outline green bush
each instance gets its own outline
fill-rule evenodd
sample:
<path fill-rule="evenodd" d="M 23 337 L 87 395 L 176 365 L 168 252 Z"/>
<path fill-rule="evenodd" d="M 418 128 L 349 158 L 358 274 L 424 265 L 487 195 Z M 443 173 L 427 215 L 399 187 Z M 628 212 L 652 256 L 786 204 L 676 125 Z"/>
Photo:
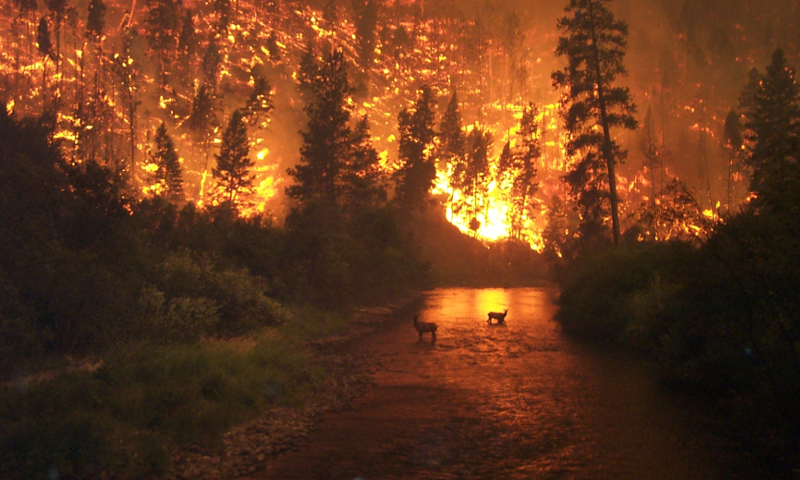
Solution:
<path fill-rule="evenodd" d="M 578 259 L 562 283 L 559 302 L 560 308 L 556 317 L 566 331 L 585 337 L 601 340 L 619 340 L 624 336 L 629 325 L 631 310 L 636 308 L 636 303 L 655 300 L 647 298 L 647 290 L 655 287 L 657 278 L 670 278 L 668 291 L 676 290 L 685 277 L 687 268 L 695 254 L 691 246 L 679 243 L 653 244 L 625 244 L 618 247 L 604 250 L 591 256 Z M 633 324 L 631 333 L 644 326 Z M 660 295 L 666 293 L 653 290 L 649 295 Z M 646 328 L 652 332 L 657 330 L 657 326 L 651 325 Z M 648 321 L 658 320 L 651 317 Z M 634 300 L 640 294 L 644 296 Z M 643 316 L 639 321 L 645 321 Z"/>
<path fill-rule="evenodd" d="M 144 345 L 119 349 L 105 357 L 99 370 L 59 374 L 54 379 L 0 388 L 0 479 L 45 479 L 51 470 L 66 478 L 94 478 L 101 470 L 121 472 L 145 478 L 166 473 L 169 468 L 168 451 L 177 444 L 217 445 L 223 434 L 233 426 L 254 417 L 272 404 L 294 405 L 302 395 L 321 381 L 323 371 L 309 362 L 304 353 L 273 333 L 254 345 L 243 343 L 212 343 L 162 346 Z"/>
<path fill-rule="evenodd" d="M 623 310 L 623 314 L 626 320 L 626 325 L 622 335 L 622 340 L 630 346 L 643 351 L 654 351 L 659 345 L 660 340 L 669 327 L 669 312 L 671 308 L 671 304 L 681 289 L 679 285 L 663 283 L 659 274 L 657 272 L 649 286 L 628 296 Z"/>

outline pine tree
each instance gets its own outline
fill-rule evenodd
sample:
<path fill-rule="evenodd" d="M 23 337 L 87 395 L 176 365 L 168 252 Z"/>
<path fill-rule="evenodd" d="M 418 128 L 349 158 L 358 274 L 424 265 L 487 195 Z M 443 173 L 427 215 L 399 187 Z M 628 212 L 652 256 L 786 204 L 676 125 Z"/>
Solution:
<path fill-rule="evenodd" d="M 215 0 L 214 4 L 214 8 L 217 18 L 216 27 L 217 33 L 221 35 L 227 30 L 231 20 L 231 4 L 230 0 Z"/>
<path fill-rule="evenodd" d="M 356 124 L 353 130 L 351 144 L 352 151 L 344 168 L 343 181 L 345 186 L 344 197 L 345 209 L 354 214 L 375 209 L 386 200 L 386 190 L 383 184 L 383 174 L 380 167 L 380 158 L 371 141 L 368 118 L 364 116 Z"/>
<path fill-rule="evenodd" d="M 102 37 L 105 27 L 105 18 L 106 6 L 102 0 L 91 0 L 88 9 L 86 32 L 86 36 L 91 39 L 96 40 Z"/>
<path fill-rule="evenodd" d="M 217 180 L 217 190 L 214 198 L 217 202 L 233 204 L 238 200 L 252 193 L 254 176 L 250 176 L 250 169 L 254 166 L 254 162 L 249 158 L 249 139 L 247 133 L 247 128 L 242 110 L 235 110 L 232 115 L 222 137 L 222 142 L 219 154 L 214 155 L 218 163 L 212 170 L 213 177 Z"/>
<path fill-rule="evenodd" d="M 186 119 L 186 125 L 194 134 L 196 138 L 202 145 L 206 153 L 206 165 L 204 165 L 204 172 L 207 167 L 208 153 L 211 143 L 212 135 L 217 124 L 217 120 L 214 108 L 214 97 L 209 88 L 205 85 L 201 85 L 196 94 L 193 100 L 190 116 Z"/>
<path fill-rule="evenodd" d="M 399 157 L 402 165 L 394 174 L 396 185 L 396 198 L 401 209 L 408 213 L 421 209 L 425 206 L 429 193 L 433 186 L 436 174 L 436 168 L 430 152 L 435 136 L 434 126 L 435 118 L 434 107 L 436 102 L 429 86 L 425 85 L 420 89 L 419 96 L 412 112 L 406 107 L 402 109 L 398 116 L 398 126 L 400 135 L 399 144 Z"/>
<path fill-rule="evenodd" d="M 375 0 L 353 0 L 353 10 L 355 14 L 355 22 L 359 65 L 362 71 L 367 72 L 371 67 L 374 56 L 374 52 L 378 38 L 376 34 L 379 6 Z"/>
<path fill-rule="evenodd" d="M 314 59 L 313 51 L 310 47 L 303 59 L 298 75 L 298 82 L 306 102 L 305 110 L 309 118 L 306 129 L 300 133 L 303 139 L 300 162 L 292 168 L 288 169 L 288 174 L 294 178 L 295 184 L 288 187 L 286 191 L 291 198 L 299 201 L 301 205 L 320 200 L 332 205 L 341 206 L 343 201 L 343 175 L 346 162 L 351 150 L 352 132 L 349 124 L 353 107 L 349 100 L 352 91 L 347 74 L 347 65 L 342 50 L 335 50 L 319 65 Z"/>
<path fill-rule="evenodd" d="M 222 59 L 217 40 L 213 38 L 209 41 L 202 60 L 202 67 L 205 84 L 209 86 L 212 91 L 216 91 L 218 76 Z"/>
<path fill-rule="evenodd" d="M 452 210 L 456 190 L 464 188 L 465 164 L 465 140 L 457 93 L 453 92 L 439 126 L 439 146 L 437 150 L 437 156 L 440 163 L 439 168 L 448 172 L 449 182 L 453 190 L 450 195 L 451 206 Z"/>
<path fill-rule="evenodd" d="M 745 137 L 748 153 L 747 162 L 752 169 L 752 175 L 750 187 L 757 197 L 753 204 L 758 207 L 783 208 L 787 201 L 797 197 L 798 183 L 798 147 L 800 143 L 800 97 L 794 69 L 788 65 L 784 52 L 779 48 L 773 53 L 771 62 L 764 75 L 752 76 L 740 99 L 740 104 L 745 117 Z"/>
<path fill-rule="evenodd" d="M 45 59 L 52 58 L 54 54 L 47 21 L 45 17 L 41 17 L 37 31 L 37 47 L 40 53 Z"/>
<path fill-rule="evenodd" d="M 550 205 L 547 211 L 546 217 L 547 223 L 542 235 L 544 246 L 542 253 L 552 268 L 558 268 L 562 265 L 564 257 L 568 255 L 568 235 L 567 212 L 563 201 L 558 194 L 552 196 Z"/>
<path fill-rule="evenodd" d="M 67 7 L 67 0 L 45 0 L 45 3 L 51 15 L 55 20 L 55 27 L 53 32 L 55 39 L 55 51 L 51 54 L 51 58 L 55 61 L 57 73 L 61 73 L 61 64 L 60 60 L 61 56 L 61 28 L 65 20 Z M 63 76 L 61 76 L 62 81 L 63 83 Z"/>
<path fill-rule="evenodd" d="M 519 73 L 522 67 L 521 56 L 522 45 L 524 41 L 524 36 L 521 31 L 521 20 L 516 12 L 512 12 L 504 18 L 502 44 L 506 62 L 506 74 L 508 90 L 508 101 L 514 101 L 513 87 L 515 83 L 521 83 L 519 77 Z M 522 93 L 520 88 L 520 94 Z"/>
<path fill-rule="evenodd" d="M 533 216 L 533 208 L 536 204 L 533 199 L 538 189 L 538 184 L 535 180 L 537 175 L 537 163 L 541 157 L 542 153 L 540 141 L 539 125 L 537 121 L 538 109 L 535 105 L 529 104 L 524 108 L 518 135 L 518 146 L 513 149 L 507 144 L 501 156 L 499 163 L 499 175 L 510 179 L 512 185 L 509 199 L 511 207 L 509 214 L 510 236 L 522 240 L 525 220 Z"/>
<path fill-rule="evenodd" d="M 150 47 L 156 60 L 159 82 L 162 87 L 166 85 L 168 80 L 168 72 L 167 67 L 173 59 L 176 47 L 176 37 L 178 32 L 179 16 L 178 6 L 174 0 L 148 0 L 149 9 L 146 19 L 146 30 Z"/>
<path fill-rule="evenodd" d="M 572 193 L 577 199 L 582 218 L 581 232 L 585 239 L 602 234 L 604 217 L 611 211 L 613 243 L 619 244 L 620 228 L 615 168 L 616 163 L 623 160 L 626 154 L 612 139 L 611 132 L 613 128 L 635 129 L 637 124 L 633 116 L 635 109 L 628 87 L 614 86 L 617 78 L 627 73 L 622 61 L 627 47 L 628 26 L 625 22 L 616 20 L 606 5 L 611 0 L 570 0 L 565 10 L 573 15 L 558 20 L 558 28 L 564 36 L 560 37 L 556 51 L 558 56 L 567 56 L 566 69 L 552 73 L 554 84 L 565 91 L 562 117 L 571 136 L 567 149 L 570 155 L 580 152 L 584 155 L 565 177 Z"/>
<path fill-rule="evenodd" d="M 738 173 L 738 160 L 740 151 L 744 141 L 740 116 L 736 111 L 732 109 L 727 114 L 724 125 L 724 130 L 725 146 L 729 153 L 727 179 L 727 206 L 729 213 L 733 205 L 732 194 L 734 174 Z"/>
<path fill-rule="evenodd" d="M 652 109 L 648 107 L 645 117 L 640 139 L 640 148 L 644 157 L 644 164 L 650 174 L 651 191 L 650 202 L 655 205 L 657 201 L 657 192 L 661 190 L 658 186 L 656 171 L 661 165 L 661 153 L 656 131 L 655 122 L 652 113 Z"/>
<path fill-rule="evenodd" d="M 154 140 L 155 150 L 151 157 L 151 162 L 157 166 L 155 174 L 155 179 L 157 186 L 155 190 L 156 195 L 166 198 L 172 201 L 181 201 L 183 194 L 183 188 L 182 171 L 177 153 L 172 139 L 168 133 L 165 125 L 162 121 L 156 132 Z"/>
<path fill-rule="evenodd" d="M 475 127 L 468 134 L 466 140 L 465 168 L 463 182 L 463 188 L 464 198 L 467 203 L 466 215 L 470 220 L 470 224 L 473 231 L 477 231 L 481 224 L 477 219 L 478 214 L 486 208 L 486 197 L 489 180 L 490 158 L 492 154 L 492 145 L 494 140 L 491 132 Z"/>
<path fill-rule="evenodd" d="M 268 116 L 274 108 L 274 104 L 272 98 L 272 88 L 268 80 L 258 75 L 254 81 L 254 87 L 248 100 L 245 109 L 250 122 L 255 125 L 259 125 L 259 120 L 261 115 Z"/>
<path fill-rule="evenodd" d="M 177 55 L 180 79 L 184 84 L 188 84 L 191 71 L 191 66 L 196 54 L 197 49 L 196 45 L 197 39 L 194 22 L 194 12 L 190 9 L 186 9 L 183 18 L 180 33 L 178 39 L 178 46 Z"/>

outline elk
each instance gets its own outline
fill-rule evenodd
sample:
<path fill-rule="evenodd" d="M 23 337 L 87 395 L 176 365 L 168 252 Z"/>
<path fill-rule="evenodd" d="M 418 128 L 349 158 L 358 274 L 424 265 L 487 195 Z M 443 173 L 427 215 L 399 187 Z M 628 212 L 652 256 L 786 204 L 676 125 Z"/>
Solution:
<path fill-rule="evenodd" d="M 506 317 L 509 309 L 505 309 L 503 313 L 497 312 L 489 312 L 487 322 L 490 323 L 492 322 L 492 319 L 496 319 L 498 324 L 500 324 L 504 323 Z"/>
<path fill-rule="evenodd" d="M 422 322 L 418 321 L 419 315 L 414 315 L 414 325 L 419 334 L 419 339 L 422 341 L 423 333 L 430 332 L 432 337 L 432 341 L 436 341 L 436 332 L 438 327 L 436 323 L 430 322 Z"/>

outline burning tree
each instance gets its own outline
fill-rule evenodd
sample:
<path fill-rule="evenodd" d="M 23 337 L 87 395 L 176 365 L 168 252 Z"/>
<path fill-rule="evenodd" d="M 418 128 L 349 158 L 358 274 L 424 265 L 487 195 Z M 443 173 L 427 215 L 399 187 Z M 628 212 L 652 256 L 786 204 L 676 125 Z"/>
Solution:
<path fill-rule="evenodd" d="M 254 162 L 249 158 L 249 140 L 243 112 L 236 109 L 231 116 L 223 135 L 219 154 L 215 155 L 218 164 L 212 169 L 213 176 L 217 181 L 217 188 L 213 198 L 218 203 L 226 203 L 232 206 L 238 199 L 252 193 L 254 176 L 250 176 L 250 169 L 254 166 Z"/>
<path fill-rule="evenodd" d="M 537 120 L 538 108 L 531 103 L 524 108 L 518 133 L 519 144 L 512 148 L 510 144 L 505 147 L 500 159 L 499 170 L 499 176 L 509 178 L 511 185 L 509 196 L 509 222 L 510 236 L 518 239 L 522 238 L 526 219 L 533 217 L 534 197 L 539 185 L 535 180 L 537 173 L 536 165 L 542 154 L 540 142 L 539 126 Z"/>
<path fill-rule="evenodd" d="M 486 208 L 488 183 L 490 179 L 490 159 L 492 152 L 493 136 L 489 131 L 476 127 L 468 133 L 466 141 L 467 146 L 465 160 L 465 166 L 462 178 L 462 190 L 464 195 L 465 213 L 469 221 L 470 228 L 475 234 L 482 224 L 477 218 L 477 214 Z"/>
<path fill-rule="evenodd" d="M 628 25 L 624 22 L 616 20 L 606 5 L 611 0 L 570 0 L 565 10 L 573 15 L 558 20 L 558 28 L 564 35 L 559 40 L 556 53 L 569 59 L 566 68 L 552 74 L 554 85 L 564 90 L 562 117 L 571 136 L 566 148 L 570 156 L 579 151 L 584 155 L 565 177 L 567 183 L 581 210 L 581 232 L 584 239 L 600 236 L 605 218 L 610 208 L 614 244 L 619 244 L 620 226 L 615 166 L 627 153 L 611 138 L 611 129 L 617 127 L 635 130 L 637 123 L 633 116 L 635 110 L 628 87 L 614 86 L 615 79 L 627 72 L 622 62 L 627 46 Z"/>

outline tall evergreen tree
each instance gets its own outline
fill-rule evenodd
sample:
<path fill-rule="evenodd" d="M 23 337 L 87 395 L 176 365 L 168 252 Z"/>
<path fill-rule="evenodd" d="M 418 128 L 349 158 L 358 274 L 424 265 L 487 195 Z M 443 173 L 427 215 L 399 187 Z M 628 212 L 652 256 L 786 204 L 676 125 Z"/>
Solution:
<path fill-rule="evenodd" d="M 798 149 L 800 145 L 800 105 L 799 88 L 795 78 L 795 71 L 788 63 L 783 50 L 779 48 L 773 53 L 771 62 L 764 75 L 759 75 L 756 83 L 752 77 L 739 101 L 745 116 L 745 137 L 749 155 L 746 160 L 752 169 L 751 189 L 756 195 L 755 205 L 761 207 L 781 208 L 787 206 L 786 202 L 798 198 L 797 190 L 800 186 L 798 174 Z"/>
<path fill-rule="evenodd" d="M 303 204 L 319 200 L 335 205 L 342 205 L 343 173 L 351 148 L 352 132 L 349 124 L 353 107 L 349 100 L 352 92 L 347 73 L 347 65 L 342 50 L 335 50 L 319 65 L 314 59 L 313 50 L 309 48 L 298 73 L 298 81 L 306 102 L 305 110 L 309 118 L 306 129 L 300 133 L 303 139 L 300 162 L 287 171 L 294 178 L 295 184 L 288 187 L 286 191 L 289 196 Z"/>
<path fill-rule="evenodd" d="M 91 39 L 99 39 L 103 34 L 105 27 L 105 18 L 106 6 L 102 0 L 91 0 L 88 7 L 86 31 L 86 36 Z"/>
<path fill-rule="evenodd" d="M 204 166 L 204 172 L 207 168 L 208 152 L 210 148 L 213 132 L 218 123 L 214 107 L 214 96 L 210 89 L 205 84 L 200 86 L 193 100 L 191 112 L 186 121 L 187 127 L 194 133 L 195 137 L 203 147 L 206 154 L 206 163 Z"/>
<path fill-rule="evenodd" d="M 355 14 L 355 21 L 358 55 L 360 68 L 365 72 L 370 69 L 374 56 L 374 52 L 377 41 L 377 28 L 379 5 L 375 0 L 353 0 L 353 10 Z"/>
<path fill-rule="evenodd" d="M 372 143 L 369 127 L 368 117 L 364 116 L 358 121 L 353 129 L 351 144 L 351 152 L 343 173 L 345 210 L 355 214 L 377 208 L 386 200 L 386 189 L 383 182 L 384 176 L 380 167 L 380 158 Z"/>
<path fill-rule="evenodd" d="M 524 41 L 524 35 L 521 30 L 521 20 L 515 11 L 505 17 L 503 24 L 502 46 L 506 62 L 506 70 L 508 93 L 508 101 L 514 101 L 513 85 L 522 83 L 518 77 L 522 66 L 521 61 L 522 45 Z M 520 94 L 522 93 L 520 88 Z"/>
<path fill-rule="evenodd" d="M 215 0 L 214 5 L 214 9 L 216 16 L 216 28 L 218 34 L 222 34 L 227 30 L 231 20 L 232 7 L 230 0 Z"/>
<path fill-rule="evenodd" d="M 434 110 L 435 102 L 434 95 L 429 86 L 423 85 L 420 90 L 413 112 L 405 106 L 398 115 L 399 141 L 399 157 L 402 165 L 394 174 L 396 185 L 396 198 L 401 209 L 408 213 L 423 208 L 428 199 L 428 195 L 433 186 L 436 174 L 436 168 L 431 152 L 435 135 L 435 114 Z"/>
<path fill-rule="evenodd" d="M 178 155 L 175 149 L 174 143 L 167 131 L 166 125 L 162 122 L 156 132 L 154 140 L 155 148 L 150 161 L 157 166 L 155 173 L 155 180 L 157 185 L 155 189 L 156 195 L 166 198 L 172 201 L 178 201 L 182 199 L 183 191 L 183 186 L 182 171 Z"/>
<path fill-rule="evenodd" d="M 55 19 L 53 34 L 55 38 L 55 50 L 51 56 L 51 58 L 55 61 L 57 74 L 61 72 L 61 32 L 62 26 L 66 18 L 67 10 L 67 0 L 45 0 L 45 3 L 51 15 Z M 63 75 L 60 80 L 63 82 Z"/>
<path fill-rule="evenodd" d="M 650 201 L 654 206 L 657 202 L 657 193 L 661 190 L 656 172 L 661 166 L 661 151 L 655 125 L 655 121 L 652 114 L 652 109 L 648 107 L 645 117 L 640 139 L 640 147 L 644 160 L 644 164 L 650 175 L 651 192 L 650 197 Z"/>
<path fill-rule="evenodd" d="M 37 47 L 40 53 L 45 59 L 52 58 L 54 54 L 47 21 L 45 17 L 42 17 L 37 28 Z"/>
<path fill-rule="evenodd" d="M 488 185 L 490 177 L 490 158 L 492 154 L 493 137 L 491 132 L 475 127 L 468 134 L 466 140 L 465 168 L 463 182 L 463 191 L 467 208 L 465 213 L 469 219 L 473 231 L 477 231 L 480 226 L 477 216 L 486 206 L 486 198 Z"/>
<path fill-rule="evenodd" d="M 530 104 L 524 108 L 518 135 L 518 145 L 513 149 L 507 144 L 500 159 L 499 166 L 499 174 L 510 179 L 512 185 L 509 198 L 511 208 L 509 213 L 510 235 L 515 238 L 522 239 L 525 225 L 525 220 L 533 216 L 534 197 L 538 189 L 538 182 L 536 182 L 537 164 L 542 154 L 540 140 L 539 125 L 537 121 L 538 109 L 535 105 Z"/>
<path fill-rule="evenodd" d="M 738 163 L 739 155 L 744 141 L 740 116 L 736 111 L 732 109 L 727 114 L 724 125 L 724 132 L 725 146 L 729 153 L 727 179 L 727 206 L 729 213 L 733 205 L 732 193 L 733 187 L 733 176 L 739 172 Z"/>
<path fill-rule="evenodd" d="M 219 44 L 216 38 L 211 38 L 209 41 L 202 60 L 202 67 L 204 78 L 204 83 L 210 87 L 212 91 L 216 91 L 217 84 L 220 67 L 222 60 L 222 55 L 219 48 Z"/>
<path fill-rule="evenodd" d="M 449 182 L 453 190 L 450 194 L 451 208 L 455 195 L 455 191 L 463 188 L 465 171 L 465 140 L 457 93 L 453 92 L 439 126 L 439 145 L 437 151 L 437 156 L 440 163 L 439 168 L 448 173 Z"/>
<path fill-rule="evenodd" d="M 212 173 L 217 182 L 218 187 L 214 199 L 220 203 L 227 202 L 231 204 L 252 193 L 254 176 L 250 176 L 250 169 L 254 166 L 254 162 L 249 158 L 249 139 L 247 133 L 247 128 L 242 110 L 235 110 L 232 115 L 222 137 L 222 142 L 219 154 L 215 155 L 218 164 L 212 169 Z"/>
<path fill-rule="evenodd" d="M 159 82 L 162 87 L 166 85 L 168 80 L 168 66 L 173 59 L 176 49 L 176 38 L 178 33 L 179 17 L 179 10 L 175 0 L 148 0 L 147 4 L 149 8 L 145 23 L 149 44 L 155 58 L 158 70 Z"/>
<path fill-rule="evenodd" d="M 250 96 L 247 101 L 245 109 L 247 116 L 252 124 L 259 125 L 260 115 L 267 117 L 274 108 L 274 104 L 272 98 L 272 88 L 268 80 L 258 75 L 254 81 L 254 86 Z"/>
<path fill-rule="evenodd" d="M 565 178 L 581 210 L 581 231 L 585 238 L 602 234 L 603 220 L 610 209 L 613 240 L 616 245 L 620 237 L 620 227 L 615 165 L 627 155 L 612 139 L 611 132 L 613 128 L 635 129 L 637 124 L 633 116 L 635 109 L 628 88 L 615 85 L 617 78 L 627 73 L 623 61 L 627 45 L 628 26 L 625 22 L 616 20 L 607 5 L 611 0 L 570 0 L 565 10 L 571 15 L 558 20 L 558 28 L 562 33 L 556 51 L 557 55 L 567 57 L 567 68 L 552 73 L 554 85 L 566 91 L 562 116 L 571 137 L 566 149 L 570 155 L 580 151 L 583 156 Z"/>
<path fill-rule="evenodd" d="M 178 39 L 177 53 L 179 78 L 184 84 L 188 84 L 191 73 L 191 66 L 197 51 L 197 37 L 194 22 L 194 12 L 187 8 L 184 13 L 182 21 L 180 33 Z"/>

